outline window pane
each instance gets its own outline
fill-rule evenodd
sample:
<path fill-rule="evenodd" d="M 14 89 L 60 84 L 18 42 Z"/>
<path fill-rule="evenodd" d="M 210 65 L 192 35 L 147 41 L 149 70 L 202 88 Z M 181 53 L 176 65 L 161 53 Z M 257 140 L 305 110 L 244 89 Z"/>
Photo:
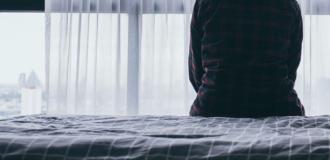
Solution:
<path fill-rule="evenodd" d="M 31 105 L 37 105 L 41 102 L 41 93 L 42 89 L 38 84 L 38 78 L 43 86 L 45 81 L 44 74 L 44 27 L 44 13 L 0 13 L 0 42 L 1 46 L 0 57 L 0 72 L 1 76 L 0 81 L 0 116 L 7 116 L 16 115 L 21 113 L 21 107 L 23 102 L 27 106 Z M 22 97 L 22 92 L 26 93 Z M 39 108 L 36 106 L 35 106 L 34 110 Z M 33 72 L 36 74 L 29 74 Z"/>
<path fill-rule="evenodd" d="M 141 67 L 140 88 L 140 103 L 139 107 L 140 114 L 157 115 L 161 114 L 178 115 L 187 115 L 194 98 L 195 94 L 190 85 L 188 78 L 188 47 L 190 19 L 191 15 L 183 14 L 144 14 L 142 18 L 142 45 L 140 67 Z"/>
<path fill-rule="evenodd" d="M 89 114 L 122 115 L 126 114 L 127 77 L 128 59 L 128 15 L 115 13 L 75 13 L 71 14 L 63 13 L 51 13 L 49 17 L 51 22 L 49 28 L 50 31 L 48 39 L 50 44 L 49 61 L 49 85 L 47 113 L 56 114 Z"/>
<path fill-rule="evenodd" d="M 330 47 L 330 30 L 329 32 L 330 24 L 330 15 L 314 15 L 312 16 L 305 16 L 305 31 L 306 29 L 304 40 L 305 38 L 306 51 L 305 53 L 306 57 L 304 58 L 306 62 L 305 62 L 311 69 L 307 81 L 310 85 L 310 102 L 311 108 L 309 111 L 310 115 L 319 115 L 330 114 L 330 107 L 328 107 L 330 96 L 330 53 L 329 55 Z M 308 69 L 303 72 L 308 73 Z"/>

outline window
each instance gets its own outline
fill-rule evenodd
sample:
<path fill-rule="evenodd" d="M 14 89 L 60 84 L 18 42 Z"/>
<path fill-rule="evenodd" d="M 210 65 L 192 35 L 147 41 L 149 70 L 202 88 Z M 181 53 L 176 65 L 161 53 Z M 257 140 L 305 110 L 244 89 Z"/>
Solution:
<path fill-rule="evenodd" d="M 45 37 L 44 33 L 45 29 L 45 24 L 44 13 L 39 11 L 44 10 L 44 4 L 43 0 L 23 1 L 25 0 L 2 0 L 0 3 L 0 40 L 1 48 L 0 55 L 0 72 L 1 76 L 0 81 L 0 118 L 32 112 L 38 113 L 42 112 L 34 109 L 45 109 L 45 104 L 43 90 L 45 79 L 44 69 L 45 63 L 44 49 Z M 28 105 L 41 106 L 39 107 L 35 107 L 31 110 L 25 107 L 33 107 Z"/>
<path fill-rule="evenodd" d="M 27 81 L 32 70 L 36 74 L 31 74 L 31 78 L 35 85 L 39 78 L 42 85 L 41 98 L 41 107 L 44 111 L 46 105 L 44 92 L 46 84 L 45 75 L 45 69 L 47 65 L 45 59 L 45 29 L 44 0 L 1 0 L 0 5 L 0 44 L 2 45 L 0 53 L 0 73 L 2 76 L 0 79 L 0 116 L 16 115 L 22 113 L 22 103 L 25 102 L 22 92 L 40 97 L 40 93 L 38 91 L 30 93 L 30 90 L 22 91 L 22 83 L 24 76 Z M 128 112 L 135 114 L 138 110 L 151 111 L 147 108 L 141 108 L 147 103 L 154 103 L 148 100 L 148 96 L 161 96 L 157 94 L 153 95 L 147 90 L 153 88 L 140 88 L 137 84 L 143 85 L 138 80 L 139 78 L 148 79 L 154 78 L 152 72 L 146 72 L 149 67 L 148 55 L 152 53 L 152 50 L 160 50 L 161 44 L 155 44 L 156 48 L 148 48 L 148 45 L 144 45 L 144 40 L 148 40 L 148 34 L 140 34 L 140 31 L 148 30 L 148 24 L 153 24 L 157 26 L 163 26 L 164 19 L 168 18 L 170 22 L 179 22 L 168 25 L 174 27 L 177 25 L 189 25 L 189 20 L 183 14 L 190 13 L 192 9 L 192 5 L 183 5 L 192 2 L 187 0 L 114 0 L 109 1 L 101 0 L 90 0 L 91 6 L 82 6 L 76 5 L 79 0 L 54 0 L 53 3 L 63 4 L 63 2 L 75 12 L 88 7 L 92 13 L 97 10 L 105 14 L 110 13 L 121 13 L 125 20 L 120 23 L 127 23 L 127 34 L 129 46 L 127 49 L 127 65 L 128 86 L 128 99 L 133 100 L 128 103 Z M 328 0 L 298 0 L 302 6 L 303 13 L 306 13 L 305 17 L 305 37 L 304 58 L 300 69 L 296 86 L 304 103 L 308 106 L 313 106 L 313 109 L 307 108 L 308 112 L 314 114 L 330 113 L 328 109 L 323 107 L 327 102 L 329 98 L 328 86 L 330 79 L 327 60 L 330 59 L 327 55 L 330 49 L 328 44 L 330 35 L 328 30 L 330 23 L 330 4 Z M 179 40 L 170 42 L 178 46 L 171 48 L 176 51 L 183 50 L 183 41 Z M 174 75 L 187 74 L 185 69 L 181 69 L 168 76 L 176 77 Z M 140 106 L 135 104 L 139 96 L 144 96 L 146 101 L 140 101 Z M 67 11 L 62 5 L 60 8 L 52 8 L 52 10 L 60 12 Z M 156 39 L 162 36 L 158 27 L 154 27 L 156 33 Z M 177 31 L 169 34 L 175 35 L 184 33 L 184 31 Z M 181 61 L 188 58 L 183 56 L 176 60 Z M 98 9 L 96 3 L 103 3 Z M 142 21 L 142 29 L 139 25 L 139 21 Z M 165 67 L 159 64 L 159 70 Z M 163 13 L 171 13 L 166 17 Z M 139 45 L 140 41 L 140 37 L 142 40 L 142 45 Z M 142 77 L 138 77 L 138 72 L 140 72 Z M 180 96 L 183 92 L 175 93 Z M 99 18 L 102 22 L 102 13 Z M 183 105 L 189 106 L 190 102 Z M 181 110 L 177 112 L 185 112 L 185 110 Z M 122 85 L 127 85 L 124 81 Z M 39 101 L 34 101 L 34 103 L 39 103 Z M 111 7 L 102 7 L 111 5 Z M 40 111 L 31 111 L 37 113 Z M 155 2 L 150 4 L 149 1 Z M 184 35 L 186 38 L 190 36 Z M 158 110 L 150 113 L 158 112 Z M 113 18 L 116 21 L 115 15 Z"/>
<path fill-rule="evenodd" d="M 310 107 L 306 107 L 308 115 L 319 115 L 330 114 L 330 108 L 328 107 L 330 96 L 330 66 L 329 64 L 330 58 L 329 54 L 330 50 L 330 44 L 329 46 L 330 38 L 330 15 L 321 15 L 307 15 L 303 18 L 305 18 L 304 29 L 305 27 L 304 46 L 303 58 L 298 74 L 297 84 L 296 86 L 305 105 Z M 326 2 L 330 5 L 330 1 Z M 330 11 L 330 7 L 328 8 Z"/>
<path fill-rule="evenodd" d="M 115 53 L 112 60 L 107 61 L 108 65 L 112 62 L 113 66 L 107 67 L 107 73 L 102 74 L 107 83 L 99 82 L 91 85 L 87 84 L 90 88 L 96 88 L 86 95 L 99 95 L 83 99 L 89 102 L 75 102 L 77 94 L 74 83 L 80 83 L 75 86 L 81 86 L 79 78 L 70 73 L 69 80 L 63 79 L 65 85 L 59 84 L 55 81 L 50 83 L 50 90 L 49 97 L 51 102 L 48 109 L 57 113 L 62 113 L 66 111 L 73 113 L 79 113 L 83 110 L 76 111 L 76 108 L 92 108 L 88 113 L 93 113 L 93 108 L 98 108 L 89 105 L 94 103 L 95 99 L 98 99 L 96 105 L 105 113 L 112 113 L 119 110 L 129 114 L 187 114 L 193 99 L 189 102 L 185 102 L 188 92 L 184 89 L 190 86 L 188 81 L 187 60 L 188 49 L 187 46 L 189 39 L 189 27 L 190 15 L 192 8 L 193 0 L 158 0 L 154 1 L 130 0 L 113 0 L 99 1 L 95 0 L 87 1 L 68 1 L 52 0 L 46 11 L 52 11 L 50 16 L 52 32 L 50 45 L 51 47 L 50 56 L 61 54 L 59 45 L 55 45 L 62 40 L 55 37 L 63 33 L 71 33 L 73 41 L 68 44 L 78 44 L 74 41 L 80 38 L 80 43 L 92 38 L 98 38 L 98 46 L 90 46 L 90 48 L 98 48 L 96 52 L 90 54 L 105 55 L 111 55 Z M 78 30 L 84 29 L 86 25 L 84 25 L 80 28 L 77 22 L 85 23 L 87 20 L 91 27 L 98 23 L 98 28 L 89 28 L 89 36 L 83 36 L 88 32 L 82 32 L 79 37 L 74 33 Z M 123 96 L 118 97 L 122 99 L 115 98 L 117 92 L 109 94 L 118 89 L 111 84 L 116 82 L 116 75 L 123 83 L 122 90 Z M 62 72 L 51 64 L 50 74 L 57 78 Z M 73 49 L 76 51 L 70 53 L 74 58 L 64 60 L 73 62 L 69 64 L 75 64 L 78 60 L 74 57 L 81 57 L 75 55 L 77 49 Z M 118 64 L 114 61 L 116 52 L 120 52 L 122 63 Z M 99 91 L 98 86 L 104 86 L 104 88 L 110 84 L 113 88 L 107 89 L 105 93 Z M 121 26 L 119 31 L 117 27 L 105 27 L 106 23 L 116 24 Z M 116 71 L 118 68 L 124 73 L 124 77 L 118 77 Z M 103 42 L 105 47 L 109 47 L 113 46 L 112 50 L 102 50 Z M 75 107 L 68 111 L 69 107 L 78 103 L 80 107 Z M 121 24 L 116 20 L 115 15 L 121 15 L 120 20 Z M 128 43 L 127 47 L 122 48 L 118 48 L 118 44 L 122 45 Z M 93 16 L 97 16 L 99 21 L 91 21 Z M 85 16 L 85 11 L 89 17 L 89 22 Z M 118 33 L 126 30 L 126 33 L 118 35 Z M 173 103 L 163 103 L 167 99 Z M 77 66 L 70 69 L 63 70 L 76 70 Z M 53 29 L 58 27 L 65 28 L 60 31 L 60 29 Z M 113 39 L 107 41 L 110 34 Z M 62 89 L 57 89 L 59 86 L 66 86 Z M 120 105 L 111 105 L 116 103 L 117 99 Z M 68 95 L 61 98 L 57 95 Z M 168 108 L 171 105 L 173 106 L 170 112 Z M 70 86 L 68 91 L 66 84 Z M 95 67 L 92 65 L 94 69 L 102 66 Z M 174 107 L 176 104 L 181 107 Z M 110 23 L 110 19 L 115 20 Z M 96 44 L 92 39 L 92 44 Z M 78 47 L 72 46 L 70 49 Z M 103 63 L 98 60 L 98 64 Z M 175 93 L 170 91 L 175 89 Z M 104 74 L 112 74 L 107 76 Z M 80 20 L 76 17 L 81 17 Z M 97 81 L 101 78 L 96 78 Z M 85 76 L 89 78 L 92 76 Z M 113 43 L 113 45 L 107 45 Z"/>

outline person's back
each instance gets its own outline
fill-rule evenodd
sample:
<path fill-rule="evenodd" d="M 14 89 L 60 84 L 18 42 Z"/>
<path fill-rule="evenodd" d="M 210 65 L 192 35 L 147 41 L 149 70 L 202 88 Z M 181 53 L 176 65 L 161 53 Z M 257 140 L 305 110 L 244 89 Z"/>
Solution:
<path fill-rule="evenodd" d="M 302 37 L 302 20 L 299 5 L 295 0 L 197 0 L 194 10 L 191 27 L 191 43 L 189 59 L 190 79 L 198 95 L 190 111 L 190 115 L 195 116 L 218 116 L 243 117 L 286 116 L 293 116 L 304 115 L 304 109 L 294 89 L 294 85 L 296 78 L 296 72 L 300 62 Z"/>

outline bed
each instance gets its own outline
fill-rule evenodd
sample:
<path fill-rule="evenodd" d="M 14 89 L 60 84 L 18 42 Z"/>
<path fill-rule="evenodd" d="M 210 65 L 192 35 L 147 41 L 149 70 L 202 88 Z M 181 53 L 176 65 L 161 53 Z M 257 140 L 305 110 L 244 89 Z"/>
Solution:
<path fill-rule="evenodd" d="M 116 160 L 133 159 L 177 160 L 188 159 L 245 160 L 326 160 L 330 159 L 330 116 L 308 117 L 275 117 L 255 119 L 183 117 L 171 116 L 146 116 L 124 117 L 90 116 L 64 116 L 36 115 L 34 116 L 22 116 L 0 120 L 0 160 L 7 160 L 82 160 L 103 160 L 112 159 Z"/>

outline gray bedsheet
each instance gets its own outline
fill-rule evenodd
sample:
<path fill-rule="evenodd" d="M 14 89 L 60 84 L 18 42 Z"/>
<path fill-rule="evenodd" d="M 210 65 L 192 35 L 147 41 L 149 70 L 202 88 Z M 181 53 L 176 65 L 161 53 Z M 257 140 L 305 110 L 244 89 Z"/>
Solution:
<path fill-rule="evenodd" d="M 85 116 L 53 116 L 37 115 L 35 116 L 23 116 L 0 120 L 0 160 L 73 160 L 88 159 L 92 160 L 107 159 L 153 159 L 157 160 L 174 159 L 191 159 L 250 160 L 317 160 L 330 159 L 330 116 L 310 117 L 277 117 L 257 119 L 213 118 L 200 118 L 167 116 L 159 117 L 155 116 L 127 117 Z"/>

